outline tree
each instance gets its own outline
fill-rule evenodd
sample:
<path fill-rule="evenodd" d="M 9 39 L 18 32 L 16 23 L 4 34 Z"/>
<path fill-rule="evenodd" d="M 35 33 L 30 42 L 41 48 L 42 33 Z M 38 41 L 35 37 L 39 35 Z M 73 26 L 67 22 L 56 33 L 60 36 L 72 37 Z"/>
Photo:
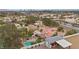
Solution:
<path fill-rule="evenodd" d="M 36 43 L 38 43 L 42 42 L 42 40 L 39 36 L 38 39 L 37 38 Z"/>
<path fill-rule="evenodd" d="M 43 18 L 42 20 L 44 25 L 52 27 L 56 27 L 60 25 L 55 21 L 48 18 Z"/>
<path fill-rule="evenodd" d="M 32 16 L 28 16 L 26 22 L 27 24 L 31 24 L 36 23 L 34 22 L 40 19 L 37 17 Z"/>
<path fill-rule="evenodd" d="M 19 40 L 19 34 L 15 25 L 13 24 L 5 24 L 5 25 L 0 27 L 0 44 L 2 44 L 2 47 L 0 45 L 0 48 L 8 48 L 8 49 L 11 48 L 20 48 L 19 44 L 18 46 Z"/>
<path fill-rule="evenodd" d="M 53 36 L 57 36 L 57 31 L 54 35 L 53 33 Z"/>
<path fill-rule="evenodd" d="M 1 25 L 5 24 L 2 19 L 1 21 L 0 19 L 0 25 Z"/>
<path fill-rule="evenodd" d="M 65 32 L 64 31 L 63 27 L 59 27 L 58 26 L 57 31 L 61 32 Z"/>
<path fill-rule="evenodd" d="M 64 34 L 67 36 L 67 35 L 71 35 L 77 33 L 77 31 L 73 29 L 66 32 L 68 33 Z"/>
<path fill-rule="evenodd" d="M 26 37 L 26 36 L 28 32 L 27 33 L 27 28 L 23 28 L 18 30 L 19 34 L 19 37 L 23 38 Z"/>

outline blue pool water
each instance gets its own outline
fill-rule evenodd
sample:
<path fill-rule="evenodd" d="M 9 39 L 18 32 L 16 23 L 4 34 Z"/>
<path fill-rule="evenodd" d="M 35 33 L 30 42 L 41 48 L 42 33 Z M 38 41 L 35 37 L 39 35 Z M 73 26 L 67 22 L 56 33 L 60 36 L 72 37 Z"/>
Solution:
<path fill-rule="evenodd" d="M 32 42 L 24 42 L 23 44 L 25 47 L 28 46 L 32 45 Z"/>

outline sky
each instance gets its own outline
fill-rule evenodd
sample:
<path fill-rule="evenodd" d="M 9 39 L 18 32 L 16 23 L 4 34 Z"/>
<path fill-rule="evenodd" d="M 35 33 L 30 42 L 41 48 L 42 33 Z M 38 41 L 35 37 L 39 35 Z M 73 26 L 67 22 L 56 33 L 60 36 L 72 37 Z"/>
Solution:
<path fill-rule="evenodd" d="M 78 9 L 79 7 L 79 1 L 77 0 L 0 0 L 0 9 Z"/>

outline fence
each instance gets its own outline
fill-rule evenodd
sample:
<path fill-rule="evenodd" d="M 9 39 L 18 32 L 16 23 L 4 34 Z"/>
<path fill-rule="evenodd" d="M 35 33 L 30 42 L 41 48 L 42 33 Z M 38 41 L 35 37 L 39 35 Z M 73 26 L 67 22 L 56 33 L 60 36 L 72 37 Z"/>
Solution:
<path fill-rule="evenodd" d="M 68 38 L 74 36 L 79 35 L 79 33 L 77 33 L 75 34 L 66 36 L 63 38 Z"/>

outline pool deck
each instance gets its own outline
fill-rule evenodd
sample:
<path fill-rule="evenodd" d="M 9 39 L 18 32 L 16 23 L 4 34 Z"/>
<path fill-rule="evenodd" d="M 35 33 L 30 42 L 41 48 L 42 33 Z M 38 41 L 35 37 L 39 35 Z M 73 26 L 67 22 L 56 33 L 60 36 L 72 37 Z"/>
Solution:
<path fill-rule="evenodd" d="M 32 48 L 34 49 L 49 49 L 43 44 L 42 45 Z"/>

